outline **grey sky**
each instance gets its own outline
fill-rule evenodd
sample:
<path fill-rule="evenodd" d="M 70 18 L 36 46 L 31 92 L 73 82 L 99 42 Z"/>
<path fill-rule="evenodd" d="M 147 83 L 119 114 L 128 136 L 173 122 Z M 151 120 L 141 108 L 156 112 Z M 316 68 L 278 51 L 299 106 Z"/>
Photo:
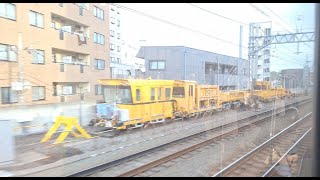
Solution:
<path fill-rule="evenodd" d="M 221 41 L 204 35 L 179 28 L 142 16 L 126 10 L 121 10 L 122 16 L 122 31 L 124 39 L 132 41 L 147 40 L 143 45 L 181 45 L 238 57 L 239 55 L 239 32 L 240 24 L 211 14 L 185 3 L 121 3 L 120 5 L 131 8 L 164 20 L 199 31 L 223 39 L 228 42 Z M 272 29 L 273 33 L 285 33 L 287 29 L 295 33 L 297 23 L 302 22 L 303 31 L 313 31 L 315 24 L 315 7 L 313 3 L 272 3 L 268 4 L 258 3 L 252 3 L 270 17 L 263 14 L 247 3 L 192 3 L 195 5 L 210 11 L 247 24 L 251 22 L 260 22 L 272 20 Z M 310 47 L 304 44 L 300 44 L 301 55 L 294 54 L 297 50 L 297 44 L 272 45 L 272 53 L 275 57 L 271 58 L 271 70 L 278 70 L 286 68 L 301 68 L 306 59 L 306 53 L 311 61 L 313 57 L 313 43 L 307 43 Z M 243 25 L 243 46 L 248 47 L 248 25 Z M 243 57 L 247 60 L 247 48 L 243 48 Z M 270 9 L 288 23 L 288 25 L 270 11 L 266 8 Z M 303 15 L 303 21 L 297 21 L 297 15 Z"/>

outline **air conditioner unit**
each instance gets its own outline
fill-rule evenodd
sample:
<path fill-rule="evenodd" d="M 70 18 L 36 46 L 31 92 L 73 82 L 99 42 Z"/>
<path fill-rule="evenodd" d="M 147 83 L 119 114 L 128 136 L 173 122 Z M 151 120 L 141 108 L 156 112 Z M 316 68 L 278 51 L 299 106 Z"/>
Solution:
<path fill-rule="evenodd" d="M 84 27 L 83 26 L 79 27 L 81 26 L 77 26 L 77 31 L 80 32 L 84 32 Z"/>

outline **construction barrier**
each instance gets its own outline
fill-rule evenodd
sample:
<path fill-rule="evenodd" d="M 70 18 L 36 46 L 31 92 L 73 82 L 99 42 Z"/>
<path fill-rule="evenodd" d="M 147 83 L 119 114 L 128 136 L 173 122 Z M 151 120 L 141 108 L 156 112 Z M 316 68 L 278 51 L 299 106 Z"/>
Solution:
<path fill-rule="evenodd" d="M 72 133 L 73 136 L 77 138 L 82 137 L 88 138 L 88 139 L 93 137 L 85 131 L 80 125 L 78 121 L 78 118 L 74 117 L 57 116 L 56 121 L 53 125 L 45 135 L 43 139 L 41 141 L 42 143 L 48 141 L 54 133 L 56 133 L 61 124 L 65 126 L 65 128 L 62 132 L 54 144 L 62 143 L 69 134 L 70 133 Z M 80 134 L 79 134 L 72 130 L 75 128 L 79 131 Z"/>

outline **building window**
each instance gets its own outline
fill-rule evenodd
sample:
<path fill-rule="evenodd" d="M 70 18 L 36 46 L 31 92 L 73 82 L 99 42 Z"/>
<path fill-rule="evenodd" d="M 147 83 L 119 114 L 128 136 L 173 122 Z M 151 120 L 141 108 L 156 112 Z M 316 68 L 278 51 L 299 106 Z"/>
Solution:
<path fill-rule="evenodd" d="M 171 90 L 170 88 L 166 88 L 165 91 L 165 96 L 166 100 L 170 100 Z"/>
<path fill-rule="evenodd" d="M 94 16 L 102 20 L 104 20 L 104 11 L 101 9 L 95 6 L 94 6 L 93 10 L 94 12 Z"/>
<path fill-rule="evenodd" d="M 269 72 L 269 68 L 265 68 L 264 71 L 265 72 Z"/>
<path fill-rule="evenodd" d="M 64 64 L 60 64 L 60 72 L 64 72 Z"/>
<path fill-rule="evenodd" d="M 112 30 L 110 30 L 110 36 L 113 37 L 114 37 L 114 33 L 116 33 Z"/>
<path fill-rule="evenodd" d="M 121 47 L 119 46 L 117 46 L 117 51 L 120 52 L 121 51 Z"/>
<path fill-rule="evenodd" d="M 264 54 L 269 55 L 270 55 L 270 50 L 266 49 L 264 52 Z"/>
<path fill-rule="evenodd" d="M 110 46 L 110 50 L 114 50 L 115 49 L 115 45 L 111 43 Z"/>
<path fill-rule="evenodd" d="M 89 3 L 73 3 L 75 4 L 82 8 L 89 10 Z"/>
<path fill-rule="evenodd" d="M 4 104 L 17 103 L 18 101 L 18 96 L 17 91 L 11 91 L 13 90 L 9 87 L 2 87 L 1 90 L 1 100 L 2 104 Z"/>
<path fill-rule="evenodd" d="M 111 78 L 115 78 L 115 68 L 110 67 L 110 70 Z"/>
<path fill-rule="evenodd" d="M 115 57 L 110 57 L 110 61 L 112 62 L 116 62 Z"/>
<path fill-rule="evenodd" d="M 83 16 L 83 7 L 79 7 L 79 15 L 82 16 Z"/>
<path fill-rule="evenodd" d="M 121 62 L 120 58 L 117 58 L 117 63 L 121 63 Z"/>
<path fill-rule="evenodd" d="M 44 28 L 44 15 L 40 13 L 34 11 L 30 11 L 29 14 L 29 21 L 30 25 L 42 28 Z"/>
<path fill-rule="evenodd" d="M 85 100 L 85 94 L 82 93 L 80 96 L 80 100 L 83 101 Z"/>
<path fill-rule="evenodd" d="M 141 97 L 140 89 L 136 89 L 136 101 L 140 101 Z"/>
<path fill-rule="evenodd" d="M 102 70 L 106 69 L 105 68 L 105 60 L 95 59 L 95 69 Z"/>
<path fill-rule="evenodd" d="M 65 85 L 62 87 L 63 95 L 69 95 L 76 94 L 76 85 Z"/>
<path fill-rule="evenodd" d="M 105 36 L 101 34 L 97 33 L 94 33 L 94 39 L 93 37 L 94 43 L 95 43 L 103 45 L 105 44 Z"/>
<path fill-rule="evenodd" d="M 56 28 L 56 22 L 53 22 L 52 20 L 51 24 L 51 28 L 57 29 Z"/>
<path fill-rule="evenodd" d="M 264 59 L 264 63 L 270 63 L 270 59 L 268 58 L 269 59 Z"/>
<path fill-rule="evenodd" d="M 150 99 L 152 101 L 156 100 L 155 99 L 155 88 L 151 88 Z"/>
<path fill-rule="evenodd" d="M 0 17 L 7 18 L 7 19 L 16 20 L 16 5 L 15 5 L 11 3 L 0 3 Z"/>
<path fill-rule="evenodd" d="M 102 95 L 102 86 L 98 84 L 96 85 L 95 86 L 95 95 Z"/>
<path fill-rule="evenodd" d="M 56 63 L 57 62 L 57 58 L 56 53 L 52 53 L 52 62 Z"/>
<path fill-rule="evenodd" d="M 117 39 L 120 39 L 120 33 L 117 33 Z"/>
<path fill-rule="evenodd" d="M 2 44 L 0 44 L 0 61 L 17 61 L 17 56 L 16 52 L 11 49 L 10 45 Z"/>
<path fill-rule="evenodd" d="M 149 64 L 150 62 L 149 67 L 149 69 L 152 70 L 164 70 L 165 68 L 165 61 L 150 61 Z"/>
<path fill-rule="evenodd" d="M 173 87 L 173 97 L 182 98 L 184 98 L 185 94 L 184 87 Z"/>
<path fill-rule="evenodd" d="M 191 85 L 189 85 L 189 96 L 193 96 L 193 86 Z"/>
<path fill-rule="evenodd" d="M 113 24 L 115 24 L 115 18 L 114 17 L 110 17 L 110 22 Z"/>
<path fill-rule="evenodd" d="M 64 40 L 64 32 L 61 28 L 59 35 L 60 40 Z"/>
<path fill-rule="evenodd" d="M 32 53 L 32 63 L 35 64 L 44 64 L 45 60 L 45 54 L 43 50 L 33 50 Z"/>
<path fill-rule="evenodd" d="M 163 98 L 161 97 L 162 95 L 161 91 L 162 93 L 162 88 L 158 88 L 158 100 L 161 100 Z"/>
<path fill-rule="evenodd" d="M 243 75 L 246 75 L 246 69 L 244 67 L 243 71 Z"/>
<path fill-rule="evenodd" d="M 84 65 L 82 64 L 80 64 L 80 73 L 84 73 Z"/>
<path fill-rule="evenodd" d="M 45 87 L 43 86 L 35 86 L 33 87 L 32 88 L 32 100 L 35 101 L 45 100 Z"/>
<path fill-rule="evenodd" d="M 120 20 L 117 20 L 117 26 L 120 27 Z"/>

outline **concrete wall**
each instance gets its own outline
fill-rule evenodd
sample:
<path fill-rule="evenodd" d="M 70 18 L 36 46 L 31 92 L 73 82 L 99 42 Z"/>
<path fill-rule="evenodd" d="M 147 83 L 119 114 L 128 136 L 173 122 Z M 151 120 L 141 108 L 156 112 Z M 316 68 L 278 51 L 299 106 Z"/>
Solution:
<path fill-rule="evenodd" d="M 12 120 L 12 126 L 15 135 L 19 135 L 31 133 L 45 132 L 48 131 L 55 121 L 55 118 L 60 115 L 72 117 L 76 117 L 79 119 L 79 123 L 83 126 L 88 125 L 91 119 L 95 117 L 96 111 L 95 107 L 95 103 L 81 102 L 83 103 L 77 103 L 56 104 L 46 105 L 35 105 L 30 108 L 30 106 L 20 106 L 12 107 L 0 108 L 0 115 L 1 119 L 8 119 Z M 27 129 L 20 128 L 27 125 L 35 126 Z M 31 123 L 22 124 L 27 121 Z"/>

